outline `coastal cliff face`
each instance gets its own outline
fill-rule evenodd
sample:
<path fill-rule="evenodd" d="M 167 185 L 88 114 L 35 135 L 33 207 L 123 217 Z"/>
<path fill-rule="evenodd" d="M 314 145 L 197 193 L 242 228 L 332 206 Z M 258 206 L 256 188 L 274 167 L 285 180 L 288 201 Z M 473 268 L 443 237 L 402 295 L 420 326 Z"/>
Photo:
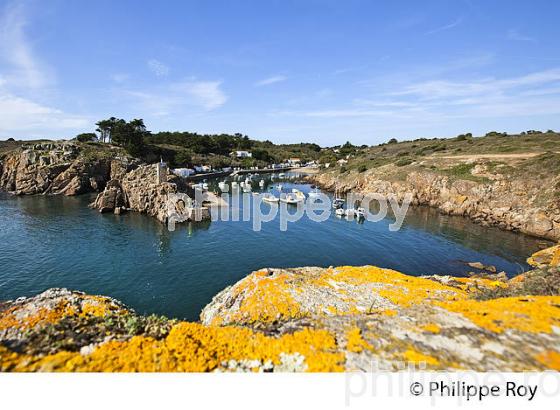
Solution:
<path fill-rule="evenodd" d="M 102 191 L 112 176 L 112 172 L 117 168 L 127 168 L 132 166 L 133 160 L 125 156 L 120 156 L 120 150 L 117 149 L 114 153 L 102 151 L 100 155 L 89 155 L 82 145 L 71 142 L 49 142 L 23 146 L 5 155 L 0 161 L 0 189 L 19 195 L 48 194 L 61 194 L 71 196 L 91 192 Z"/>
<path fill-rule="evenodd" d="M 544 176 L 530 173 L 519 174 L 503 172 L 487 161 L 481 160 L 465 164 L 468 171 L 467 179 L 445 175 L 432 171 L 427 167 L 398 167 L 394 165 L 388 165 L 362 173 L 333 171 L 323 172 L 312 177 L 312 181 L 328 190 L 361 194 L 376 193 L 395 197 L 401 203 L 407 194 L 411 195 L 412 205 L 425 205 L 433 207 L 445 214 L 465 216 L 482 225 L 499 227 L 503 229 L 517 231 L 539 237 L 555 240 L 560 239 L 560 203 L 559 198 L 560 176 L 552 172 Z M 544 170 L 548 166 L 543 162 Z"/>
<path fill-rule="evenodd" d="M 412 366 L 422 369 L 444 370 L 513 371 L 560 369 L 560 275 L 555 255 L 560 251 L 556 248 L 534 255 L 529 261 L 539 268 L 508 281 L 440 276 L 419 278 L 372 266 L 325 268 L 265 269 L 255 272 L 218 294 L 201 314 L 201 323 L 192 323 L 152 316 L 141 316 L 111 298 L 87 295 L 62 289 L 53 289 L 31 298 L 22 298 L 0 304 L 0 371 L 312 371 L 401 370 Z"/>
<path fill-rule="evenodd" d="M 108 212 L 120 213 L 126 211 L 132 211 L 146 214 L 157 219 L 163 223 L 167 222 L 171 215 L 175 215 L 178 222 L 185 220 L 195 220 L 195 211 L 187 199 L 181 199 L 173 200 L 175 195 L 186 192 L 188 188 L 184 180 L 174 175 L 165 176 L 167 182 L 159 182 L 157 175 L 157 164 L 152 165 L 143 165 L 127 173 L 119 174 L 109 181 L 104 191 L 99 194 L 96 199 L 90 206 L 103 213 Z M 207 208 L 199 208 L 200 218 L 205 219 L 209 217 L 209 212 Z"/>

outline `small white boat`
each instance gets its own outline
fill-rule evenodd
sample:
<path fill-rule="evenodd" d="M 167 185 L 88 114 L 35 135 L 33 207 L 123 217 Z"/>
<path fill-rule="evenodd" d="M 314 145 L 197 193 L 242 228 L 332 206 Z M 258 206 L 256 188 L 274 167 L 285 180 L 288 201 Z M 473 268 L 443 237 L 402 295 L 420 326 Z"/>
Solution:
<path fill-rule="evenodd" d="M 280 184 L 277 186 L 277 190 L 281 192 L 283 188 L 283 186 L 284 185 Z"/>
<path fill-rule="evenodd" d="M 208 190 L 209 187 L 207 183 L 203 183 L 202 186 L 202 187 L 204 190 Z"/>
<path fill-rule="evenodd" d="M 361 207 L 357 209 L 356 214 L 357 218 L 365 218 L 365 216 L 366 212 L 364 208 Z"/>
<path fill-rule="evenodd" d="M 218 186 L 221 191 L 223 191 L 227 190 L 227 183 L 223 181 L 219 182 Z"/>
<path fill-rule="evenodd" d="M 340 217 L 344 216 L 345 214 L 345 210 L 341 208 L 339 208 L 335 210 L 335 214 Z"/>
<path fill-rule="evenodd" d="M 280 178 L 284 178 L 285 176 L 285 174 L 284 173 L 280 173 L 279 176 Z"/>
<path fill-rule="evenodd" d="M 336 209 L 340 209 L 342 208 L 344 204 L 344 200 L 340 198 L 337 198 L 333 199 L 332 207 Z"/>
<path fill-rule="evenodd" d="M 298 202 L 302 202 L 304 198 L 295 193 L 289 193 L 280 197 L 280 201 L 285 203 L 294 205 L 300 203 Z"/>
<path fill-rule="evenodd" d="M 261 189 L 264 188 L 265 184 L 265 181 L 263 180 L 262 179 L 259 183 L 259 185 Z"/>
<path fill-rule="evenodd" d="M 238 182 L 237 181 L 233 181 L 231 185 L 233 186 L 231 187 L 237 187 L 238 186 Z"/>
<path fill-rule="evenodd" d="M 272 194 L 268 193 L 263 196 L 263 201 L 270 203 L 277 203 L 279 202 L 279 198 Z"/>
<path fill-rule="evenodd" d="M 292 192 L 296 197 L 297 198 L 301 200 L 305 200 L 305 198 L 306 198 L 304 193 L 297 189 L 292 189 Z"/>

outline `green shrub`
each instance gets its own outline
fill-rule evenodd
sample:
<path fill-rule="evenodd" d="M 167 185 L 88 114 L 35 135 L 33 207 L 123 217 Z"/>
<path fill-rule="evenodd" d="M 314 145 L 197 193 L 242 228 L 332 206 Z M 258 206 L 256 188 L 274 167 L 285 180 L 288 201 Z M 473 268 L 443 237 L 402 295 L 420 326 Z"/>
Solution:
<path fill-rule="evenodd" d="M 358 172 L 361 173 L 365 172 L 367 170 L 367 166 L 364 164 L 360 165 L 358 168 Z"/>
<path fill-rule="evenodd" d="M 395 165 L 400 167 L 408 165 L 412 163 L 413 161 L 412 159 L 408 158 L 404 158 L 399 160 L 395 163 Z"/>

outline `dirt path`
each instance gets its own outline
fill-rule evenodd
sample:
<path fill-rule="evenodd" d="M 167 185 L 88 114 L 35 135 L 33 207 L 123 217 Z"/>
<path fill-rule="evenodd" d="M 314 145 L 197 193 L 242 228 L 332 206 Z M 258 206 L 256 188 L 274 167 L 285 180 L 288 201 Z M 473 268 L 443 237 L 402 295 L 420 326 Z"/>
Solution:
<path fill-rule="evenodd" d="M 542 154 L 545 152 L 540 152 L 536 153 L 526 153 L 504 154 L 478 154 L 462 155 L 444 156 L 432 155 L 431 158 L 446 159 L 506 159 L 522 159 L 531 158 Z"/>

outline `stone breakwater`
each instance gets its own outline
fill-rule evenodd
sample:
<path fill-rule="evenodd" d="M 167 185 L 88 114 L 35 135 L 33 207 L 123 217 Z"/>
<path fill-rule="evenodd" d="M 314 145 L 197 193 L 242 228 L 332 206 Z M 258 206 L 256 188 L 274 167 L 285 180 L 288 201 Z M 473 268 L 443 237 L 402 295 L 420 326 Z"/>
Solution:
<path fill-rule="evenodd" d="M 536 269 L 509 281 L 477 278 L 458 278 L 445 276 L 411 277 L 392 270 L 372 266 L 324 268 L 268 269 L 257 271 L 218 294 L 202 312 L 200 324 L 151 316 L 141 316 L 114 299 L 52 288 L 38 296 L 0 303 L 0 371 L 220 371 L 341 371 L 370 370 L 373 364 L 384 370 L 399 370 L 411 365 L 432 370 L 520 371 L 554 369 L 560 370 L 560 297 L 558 293 L 558 264 L 559 246 L 531 256 L 529 260 Z M 536 285 L 544 281 L 547 285 L 539 289 Z"/>
<path fill-rule="evenodd" d="M 483 165 L 477 165 L 473 170 L 474 175 L 486 178 L 489 182 L 480 182 L 458 179 L 428 171 L 410 171 L 403 180 L 391 180 L 381 172 L 376 171 L 359 174 L 341 175 L 337 172 L 326 172 L 312 176 L 310 180 L 327 190 L 343 192 L 353 192 L 359 194 L 377 193 L 388 196 L 394 196 L 400 203 L 410 193 L 413 205 L 425 205 L 433 207 L 445 214 L 466 216 L 476 222 L 486 226 L 494 226 L 552 240 L 560 240 L 560 204 L 555 189 L 560 180 L 556 174 L 546 180 L 526 178 L 513 178 L 499 174 L 492 173 Z"/>

